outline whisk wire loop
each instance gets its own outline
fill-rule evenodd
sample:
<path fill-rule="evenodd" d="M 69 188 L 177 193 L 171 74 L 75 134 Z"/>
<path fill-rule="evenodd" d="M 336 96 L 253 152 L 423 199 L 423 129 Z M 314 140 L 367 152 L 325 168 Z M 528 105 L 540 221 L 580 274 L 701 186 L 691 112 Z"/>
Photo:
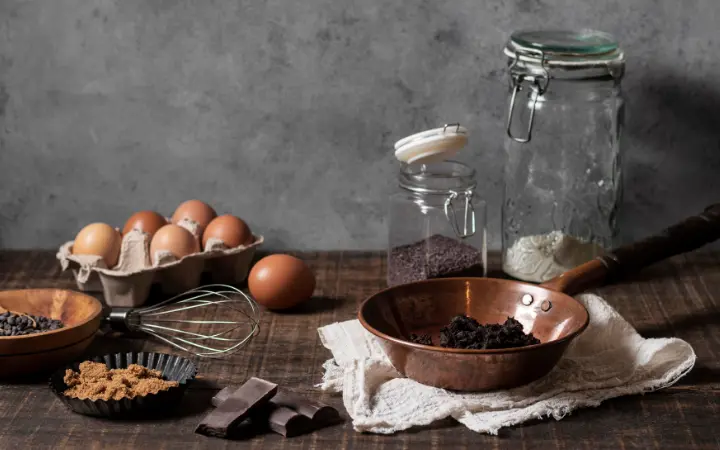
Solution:
<path fill-rule="evenodd" d="M 123 319 L 123 325 L 132 330 L 144 332 L 176 348 L 200 357 L 219 357 L 231 354 L 242 348 L 259 330 L 259 309 L 257 303 L 247 294 L 235 287 L 221 284 L 212 284 L 193 289 L 151 306 L 131 310 L 119 314 Z M 187 316 L 200 308 L 215 308 L 213 312 L 203 314 L 216 314 L 212 319 L 196 319 Z M 118 322 L 116 318 L 111 321 L 111 325 Z"/>

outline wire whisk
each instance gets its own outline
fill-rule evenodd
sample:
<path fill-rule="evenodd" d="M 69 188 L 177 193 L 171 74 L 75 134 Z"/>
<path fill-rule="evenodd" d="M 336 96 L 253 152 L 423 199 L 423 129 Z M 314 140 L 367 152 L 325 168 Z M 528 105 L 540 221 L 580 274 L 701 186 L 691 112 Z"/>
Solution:
<path fill-rule="evenodd" d="M 195 288 L 152 306 L 137 308 L 112 308 L 106 320 L 115 331 L 139 331 L 152 336 L 176 348 L 201 357 L 221 357 L 230 355 L 244 346 L 259 330 L 259 309 L 257 303 L 248 295 L 239 289 L 228 285 L 214 284 Z"/>

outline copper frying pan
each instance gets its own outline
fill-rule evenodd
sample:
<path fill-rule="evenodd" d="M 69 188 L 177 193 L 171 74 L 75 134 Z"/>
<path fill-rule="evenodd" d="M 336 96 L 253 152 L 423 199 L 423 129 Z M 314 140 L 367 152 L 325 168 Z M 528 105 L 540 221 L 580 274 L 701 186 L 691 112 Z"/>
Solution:
<path fill-rule="evenodd" d="M 588 311 L 572 295 L 618 280 L 666 258 L 693 250 L 720 238 L 720 203 L 707 208 L 702 214 L 689 218 L 653 237 L 618 249 L 569 271 L 539 286 L 517 281 L 488 278 L 453 278 L 429 280 L 391 287 L 370 297 L 361 304 L 358 315 L 361 324 L 378 338 L 396 369 L 406 376 L 423 384 L 461 391 L 481 391 L 516 387 L 544 376 L 556 365 L 572 340 L 585 330 L 589 322 Z M 407 340 L 410 333 L 431 333 L 434 342 L 438 342 L 439 329 L 454 316 L 463 312 L 483 323 L 502 323 L 509 315 L 516 318 L 542 342 L 537 345 L 511 349 L 483 350 L 449 349 L 412 343 Z"/>

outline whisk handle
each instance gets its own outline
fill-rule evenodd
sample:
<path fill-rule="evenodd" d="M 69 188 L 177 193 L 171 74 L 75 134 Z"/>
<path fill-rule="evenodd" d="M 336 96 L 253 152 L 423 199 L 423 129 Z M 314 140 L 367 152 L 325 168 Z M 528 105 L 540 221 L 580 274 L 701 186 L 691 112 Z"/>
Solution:
<path fill-rule="evenodd" d="M 133 308 L 125 308 L 117 307 L 111 309 L 109 314 L 105 320 L 110 326 L 114 331 L 125 332 L 131 331 L 128 320 L 128 318 Z"/>

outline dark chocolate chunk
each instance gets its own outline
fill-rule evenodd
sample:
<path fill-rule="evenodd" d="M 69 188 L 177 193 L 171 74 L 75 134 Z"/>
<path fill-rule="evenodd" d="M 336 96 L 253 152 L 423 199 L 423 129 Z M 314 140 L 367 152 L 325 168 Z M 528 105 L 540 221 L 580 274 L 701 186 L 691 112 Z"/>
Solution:
<path fill-rule="evenodd" d="M 254 408 L 252 415 L 243 421 L 232 426 L 228 431 L 226 439 L 231 440 L 246 440 L 267 433 L 268 429 L 267 424 L 267 420 L 260 417 L 256 417 L 259 411 L 267 407 L 270 404 L 266 404 L 256 408 Z"/>
<path fill-rule="evenodd" d="M 196 429 L 196 433 L 204 434 L 210 436 L 226 438 L 232 430 L 233 426 L 239 424 L 249 416 L 253 410 L 267 403 L 277 392 L 277 385 L 268 381 L 253 377 L 235 391 L 218 407 L 206 416 Z"/>
<path fill-rule="evenodd" d="M 268 412 L 266 418 L 268 426 L 272 431 L 285 437 L 293 437 L 304 434 L 313 430 L 313 423 L 311 419 L 302 415 L 296 411 L 287 407 L 277 405 L 271 402 L 268 405 Z"/>
<path fill-rule="evenodd" d="M 426 345 L 432 346 L 433 344 L 431 336 L 428 334 L 422 334 L 418 335 L 414 333 L 411 333 L 409 339 L 411 342 Z"/>
<path fill-rule="evenodd" d="M 253 419 L 259 421 L 261 417 L 265 418 L 269 429 L 286 437 L 292 437 L 341 422 L 341 418 L 337 410 L 331 406 L 309 400 L 283 390 L 278 392 L 261 411 L 252 413 Z M 236 388 L 232 387 L 226 387 L 213 397 L 211 401 L 214 406 L 220 406 L 232 395 Z"/>
<path fill-rule="evenodd" d="M 322 427 L 333 424 L 339 421 L 340 417 L 338 411 L 334 408 L 328 405 L 313 401 L 283 390 L 278 392 L 271 400 L 272 403 L 292 409 L 304 416 L 312 420 L 314 426 Z"/>
<path fill-rule="evenodd" d="M 458 315 L 453 318 L 449 324 L 440 330 L 440 346 L 448 348 L 469 349 L 497 349 L 521 347 L 540 343 L 541 342 L 530 333 L 526 334 L 521 323 L 510 316 L 503 324 L 480 324 L 473 318 L 463 315 Z"/>
<path fill-rule="evenodd" d="M 252 413 L 252 420 L 255 422 L 264 422 L 266 427 L 272 431 L 287 437 L 292 437 L 300 435 L 312 430 L 312 423 L 311 419 L 290 408 L 278 405 L 272 402 L 279 393 L 262 408 Z M 236 389 L 235 387 L 226 387 L 219 392 L 211 399 L 211 403 L 217 407 L 229 398 Z"/>
<path fill-rule="evenodd" d="M 226 400 L 238 389 L 234 386 L 228 386 L 219 391 L 211 400 L 211 404 L 215 407 L 218 407 Z"/>

